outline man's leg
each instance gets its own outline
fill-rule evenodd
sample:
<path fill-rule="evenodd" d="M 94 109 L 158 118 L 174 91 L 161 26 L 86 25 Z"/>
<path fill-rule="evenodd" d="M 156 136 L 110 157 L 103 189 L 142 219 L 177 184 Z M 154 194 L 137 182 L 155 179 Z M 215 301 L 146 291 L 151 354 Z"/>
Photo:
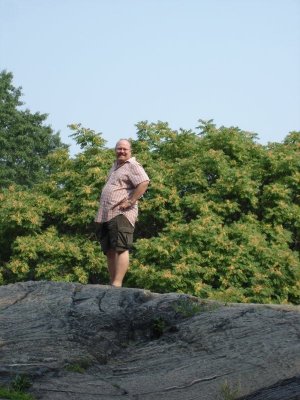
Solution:
<path fill-rule="evenodd" d="M 129 251 L 127 250 L 120 252 L 111 249 L 107 252 L 107 256 L 108 268 L 110 277 L 110 281 L 113 286 L 121 287 L 124 278 L 129 266 Z"/>
<path fill-rule="evenodd" d="M 107 258 L 107 260 L 108 270 L 110 278 L 111 285 L 114 280 L 116 272 L 117 257 L 117 253 L 115 250 L 111 249 L 110 248 L 106 254 Z"/>

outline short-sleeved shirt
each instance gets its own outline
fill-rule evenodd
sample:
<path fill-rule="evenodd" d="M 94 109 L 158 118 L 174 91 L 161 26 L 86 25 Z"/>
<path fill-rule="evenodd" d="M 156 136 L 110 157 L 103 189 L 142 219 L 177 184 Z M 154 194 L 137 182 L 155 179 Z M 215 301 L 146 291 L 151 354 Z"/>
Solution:
<path fill-rule="evenodd" d="M 99 208 L 94 222 L 102 223 L 110 220 L 119 214 L 123 214 L 134 227 L 138 214 L 138 207 L 137 202 L 131 207 L 125 210 L 120 210 L 118 206 L 123 200 L 130 198 L 131 194 L 140 183 L 147 181 L 149 181 L 149 177 L 141 165 L 136 161 L 135 157 L 130 157 L 124 164 L 118 165 L 117 160 L 114 164 L 109 172 L 108 179 L 102 190 Z"/>

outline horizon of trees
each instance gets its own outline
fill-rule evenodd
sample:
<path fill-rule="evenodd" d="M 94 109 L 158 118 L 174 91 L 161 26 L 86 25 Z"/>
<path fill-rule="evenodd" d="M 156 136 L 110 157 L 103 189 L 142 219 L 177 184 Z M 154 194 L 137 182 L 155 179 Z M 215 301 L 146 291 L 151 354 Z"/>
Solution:
<path fill-rule="evenodd" d="M 133 155 L 141 162 L 151 179 L 149 189 L 140 202 L 140 213 L 135 235 L 135 242 L 131 257 L 131 266 L 124 284 L 133 287 L 141 287 L 158 292 L 182 292 L 201 297 L 225 301 L 300 304 L 300 264 L 299 255 L 300 199 L 299 195 L 300 167 L 300 132 L 290 132 L 282 143 L 258 144 L 256 135 L 233 127 L 215 127 L 213 121 L 200 121 L 197 130 L 172 130 L 166 122 L 151 123 L 144 121 L 137 123 L 136 140 L 132 140 Z M 82 151 L 70 158 L 68 147 L 61 142 L 58 135 L 45 125 L 46 115 L 19 110 L 21 91 L 13 87 L 11 73 L 1 72 L 0 77 L 0 142 L 1 183 L 0 198 L 0 284 L 29 280 L 74 281 L 84 283 L 108 283 L 106 261 L 96 240 L 94 220 L 100 193 L 114 158 L 113 150 L 106 147 L 102 135 L 78 124 L 70 124 L 72 136 Z"/>

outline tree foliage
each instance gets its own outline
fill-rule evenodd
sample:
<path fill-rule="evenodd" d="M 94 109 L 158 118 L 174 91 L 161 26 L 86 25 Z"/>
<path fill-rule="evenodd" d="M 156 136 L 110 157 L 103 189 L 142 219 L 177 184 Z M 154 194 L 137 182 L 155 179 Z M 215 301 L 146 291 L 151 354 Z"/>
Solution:
<path fill-rule="evenodd" d="M 47 155 L 52 151 L 58 148 L 67 146 L 61 143 L 58 133 L 54 133 L 50 127 L 44 124 L 47 117 L 47 114 L 32 113 L 27 109 L 23 111 L 20 107 L 24 104 L 21 100 L 21 88 L 15 88 L 12 83 L 13 75 L 3 70 L 0 74 L 0 187 L 7 187 L 13 183 L 26 186 L 31 186 L 36 182 L 44 178 L 47 173 Z"/>
<path fill-rule="evenodd" d="M 160 292 L 174 291 L 188 293 L 202 297 L 232 301 L 276 303 L 300 303 L 299 228 L 300 224 L 299 189 L 300 170 L 299 165 L 299 132 L 291 132 L 282 143 L 274 143 L 264 146 L 257 143 L 255 135 L 236 128 L 217 127 L 210 121 L 201 121 L 196 132 L 182 129 L 175 132 L 164 122 L 150 123 L 146 121 L 137 124 L 137 139 L 132 141 L 133 153 L 145 168 L 151 179 L 150 187 L 140 202 L 140 216 L 137 224 L 135 245 L 131 255 L 131 267 L 126 279 L 126 285 L 146 288 Z M 29 189 L 13 185 L 1 191 L 0 232 L 2 279 L 4 283 L 30 279 L 41 279 L 107 283 L 106 263 L 96 239 L 93 222 L 98 205 L 99 195 L 114 157 L 113 150 L 106 148 L 102 135 L 76 124 L 70 126 L 73 136 L 83 150 L 72 159 L 66 149 L 58 149 L 47 156 L 49 172 L 46 178 Z"/>

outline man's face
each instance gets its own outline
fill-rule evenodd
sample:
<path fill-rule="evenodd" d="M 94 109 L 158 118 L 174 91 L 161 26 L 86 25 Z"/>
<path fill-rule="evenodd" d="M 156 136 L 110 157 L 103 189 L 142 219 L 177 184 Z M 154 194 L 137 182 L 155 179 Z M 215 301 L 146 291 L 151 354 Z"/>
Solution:
<path fill-rule="evenodd" d="M 131 156 L 131 150 L 130 145 L 126 140 L 122 140 L 118 142 L 115 149 L 116 157 L 117 161 L 122 162 L 122 163 L 128 160 Z"/>

